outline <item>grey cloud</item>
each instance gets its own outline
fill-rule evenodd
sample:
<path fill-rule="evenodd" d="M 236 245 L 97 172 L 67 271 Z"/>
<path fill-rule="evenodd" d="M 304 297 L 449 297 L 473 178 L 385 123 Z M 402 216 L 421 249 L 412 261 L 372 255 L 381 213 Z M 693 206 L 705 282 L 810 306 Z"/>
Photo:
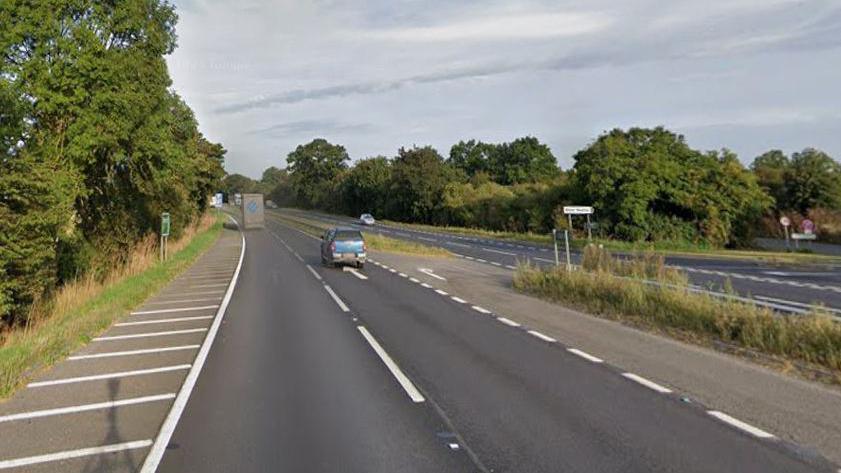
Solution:
<path fill-rule="evenodd" d="M 494 75 L 521 69 L 522 65 L 504 64 L 494 64 L 467 68 L 463 69 L 443 71 L 387 81 L 357 83 L 310 89 L 298 89 L 275 95 L 264 97 L 259 97 L 252 100 L 236 103 L 216 108 L 215 113 L 232 113 L 284 104 L 293 104 L 307 100 L 320 99 L 387 92 L 398 89 L 411 84 L 420 84 L 441 82 Z"/>
<path fill-rule="evenodd" d="M 278 138 L 283 137 L 300 135 L 321 134 L 327 134 L 345 132 L 364 132 L 372 129 L 372 125 L 368 123 L 341 123 L 331 120 L 303 120 L 280 123 L 264 128 L 253 130 L 247 133 L 250 135 L 258 135 Z"/>

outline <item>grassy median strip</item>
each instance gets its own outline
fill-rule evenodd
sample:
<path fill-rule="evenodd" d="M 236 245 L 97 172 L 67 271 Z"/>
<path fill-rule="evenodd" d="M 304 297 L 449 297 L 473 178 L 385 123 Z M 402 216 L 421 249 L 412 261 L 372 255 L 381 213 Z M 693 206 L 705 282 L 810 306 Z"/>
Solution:
<path fill-rule="evenodd" d="M 409 241 L 387 237 L 379 234 L 362 231 L 369 250 L 428 256 L 445 257 L 450 257 L 451 253 L 445 249 L 439 247 L 426 245 Z M 298 217 L 293 217 L 286 215 L 282 216 L 275 214 L 270 216 L 283 223 L 320 238 L 326 230 L 333 227 L 328 224 Z"/>
<path fill-rule="evenodd" d="M 612 250 L 632 254 L 658 253 L 667 256 L 680 256 L 734 259 L 786 264 L 801 263 L 838 263 L 841 258 L 834 256 L 804 253 L 794 253 L 760 250 L 740 250 L 715 248 L 686 241 L 630 242 L 608 239 L 595 239 L 591 242 Z M 552 244 L 551 235 L 528 232 L 495 231 L 475 228 L 407 223 L 384 220 L 383 223 L 396 227 L 412 230 L 419 230 L 435 232 L 443 232 L 465 236 L 548 245 Z M 590 243 L 583 239 L 576 239 L 571 242 L 571 247 L 581 249 Z"/>
<path fill-rule="evenodd" d="M 116 318 L 128 312 L 159 290 L 190 265 L 215 242 L 222 230 L 222 220 L 213 215 L 207 215 L 199 224 L 187 230 L 181 240 L 170 244 L 171 258 L 165 263 L 158 262 L 155 240 L 150 239 L 136 249 L 126 267 L 114 272 L 106 281 L 100 282 L 89 279 L 82 280 L 65 285 L 51 301 L 32 308 L 37 314 L 28 326 L 10 330 L 0 336 L 0 398 L 6 398 L 33 373 L 59 361 L 109 327 Z"/>
<path fill-rule="evenodd" d="M 834 322 L 827 314 L 817 313 L 800 316 L 782 316 L 767 309 L 747 303 L 719 298 L 702 293 L 688 292 L 684 286 L 650 284 L 634 277 L 620 276 L 601 270 L 576 270 L 568 272 L 562 268 L 542 269 L 528 265 L 521 265 L 514 275 L 514 286 L 517 290 L 552 301 L 572 305 L 594 314 L 617 320 L 629 321 L 638 326 L 657 329 L 697 342 L 722 341 L 730 345 L 773 356 L 791 362 L 804 362 L 827 368 L 834 374 L 834 382 L 841 382 L 841 324 Z"/>

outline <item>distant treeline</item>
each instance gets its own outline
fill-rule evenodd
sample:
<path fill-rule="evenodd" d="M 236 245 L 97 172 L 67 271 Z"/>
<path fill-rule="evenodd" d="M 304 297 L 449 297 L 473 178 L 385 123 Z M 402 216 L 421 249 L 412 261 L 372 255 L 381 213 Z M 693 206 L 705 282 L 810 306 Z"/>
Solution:
<path fill-rule="evenodd" d="M 0 176 L 0 325 L 25 322 L 31 302 L 48 296 L 57 285 L 81 275 L 102 274 L 123 261 L 131 247 L 157 229 L 161 212 L 170 212 L 174 236 L 206 209 L 209 195 L 219 186 L 225 149 L 200 135 L 193 112 L 170 88 L 171 82 L 164 57 L 177 45 L 174 29 L 177 20 L 172 4 L 161 0 L 126 0 L 115 2 L 95 2 L 6 0 L 0 3 Z"/>
<path fill-rule="evenodd" d="M 287 156 L 287 169 L 268 168 L 259 182 L 240 175 L 227 176 L 223 185 L 233 192 L 246 189 L 263 192 L 280 205 L 294 205 L 354 215 L 369 211 L 379 218 L 410 222 L 476 227 L 494 230 L 545 232 L 568 225 L 561 208 L 565 205 L 591 205 L 595 207 L 596 232 L 600 237 L 632 241 L 676 241 L 718 247 L 747 246 L 758 233 L 775 234 L 777 217 L 784 212 L 798 220 L 808 215 L 815 216 L 823 237 L 841 237 L 841 166 L 824 152 L 808 148 L 787 158 L 780 150 L 764 153 L 747 169 L 730 150 L 703 152 L 690 148 L 682 137 L 663 128 L 608 131 L 573 156 L 574 167 L 561 171 L 548 147 L 532 136 L 494 145 L 473 140 L 454 144 L 446 158 L 429 146 L 400 149 L 395 157 L 372 157 L 351 163 L 345 148 L 320 139 L 301 145 Z"/>

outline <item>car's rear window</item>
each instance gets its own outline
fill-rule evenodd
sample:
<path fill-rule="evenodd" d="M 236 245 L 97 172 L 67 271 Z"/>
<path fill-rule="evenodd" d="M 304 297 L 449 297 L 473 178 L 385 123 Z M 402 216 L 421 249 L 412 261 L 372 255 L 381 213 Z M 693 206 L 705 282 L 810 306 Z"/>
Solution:
<path fill-rule="evenodd" d="M 345 241 L 350 240 L 362 240 L 362 236 L 360 232 L 356 231 L 348 230 L 341 230 L 336 233 L 335 240 Z"/>

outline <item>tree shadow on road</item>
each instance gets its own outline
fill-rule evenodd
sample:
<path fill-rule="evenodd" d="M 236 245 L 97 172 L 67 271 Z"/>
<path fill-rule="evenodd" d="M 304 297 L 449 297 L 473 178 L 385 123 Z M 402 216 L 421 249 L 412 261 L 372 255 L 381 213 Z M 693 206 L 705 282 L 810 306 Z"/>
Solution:
<path fill-rule="evenodd" d="M 93 456 L 87 463 L 82 471 L 85 473 L 101 473 L 117 471 L 136 471 L 139 467 L 132 456 L 130 449 L 119 452 L 102 454 Z M 99 444 L 103 446 L 118 444 L 125 442 L 119 431 L 118 425 L 117 414 L 118 408 L 111 408 L 108 412 L 108 431 L 105 437 Z M 120 379 L 113 379 L 108 381 L 109 401 L 115 401 L 120 389 Z"/>

